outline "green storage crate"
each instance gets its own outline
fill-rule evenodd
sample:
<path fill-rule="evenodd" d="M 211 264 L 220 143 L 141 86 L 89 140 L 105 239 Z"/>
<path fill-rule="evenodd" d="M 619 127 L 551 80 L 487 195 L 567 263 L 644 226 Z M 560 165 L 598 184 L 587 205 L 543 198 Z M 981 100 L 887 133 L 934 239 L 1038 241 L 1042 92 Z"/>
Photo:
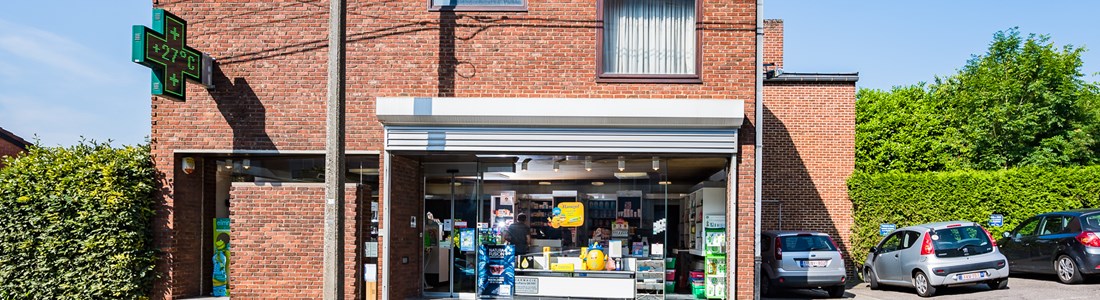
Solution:
<path fill-rule="evenodd" d="M 674 257 L 670 257 L 665 259 L 666 270 L 670 270 L 675 269 L 675 264 L 676 258 Z"/>
<path fill-rule="evenodd" d="M 665 282 L 665 292 L 668 293 L 673 293 L 675 289 L 675 282 Z"/>
<path fill-rule="evenodd" d="M 705 285 L 697 285 L 693 284 L 692 287 L 692 292 L 693 296 L 697 299 L 706 299 L 706 290 Z"/>

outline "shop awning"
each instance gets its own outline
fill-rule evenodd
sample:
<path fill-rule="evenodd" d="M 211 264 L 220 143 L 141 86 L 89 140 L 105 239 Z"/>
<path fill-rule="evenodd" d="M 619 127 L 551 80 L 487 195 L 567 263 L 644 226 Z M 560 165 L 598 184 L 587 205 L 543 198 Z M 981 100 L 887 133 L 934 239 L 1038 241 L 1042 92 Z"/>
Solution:
<path fill-rule="evenodd" d="M 743 122 L 744 102 L 740 100 L 686 99 L 597 99 L 557 98 L 449 98 L 379 97 L 377 103 L 377 116 L 386 128 L 386 149 L 392 151 L 548 152 L 604 152 L 663 153 L 737 153 L 737 130 Z"/>

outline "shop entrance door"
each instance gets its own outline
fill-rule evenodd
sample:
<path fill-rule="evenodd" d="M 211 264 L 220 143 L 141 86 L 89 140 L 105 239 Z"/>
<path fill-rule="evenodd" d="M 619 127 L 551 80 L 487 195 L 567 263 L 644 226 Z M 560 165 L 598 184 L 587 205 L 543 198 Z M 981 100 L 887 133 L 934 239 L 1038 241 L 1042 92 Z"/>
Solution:
<path fill-rule="evenodd" d="M 425 295 L 431 297 L 450 297 L 469 298 L 475 293 L 477 262 L 476 248 L 478 236 L 477 226 L 486 222 L 478 218 L 483 202 L 482 181 L 475 162 L 463 163 L 425 163 L 424 202 L 425 219 L 423 229 L 423 234 L 425 243 L 423 285 Z"/>

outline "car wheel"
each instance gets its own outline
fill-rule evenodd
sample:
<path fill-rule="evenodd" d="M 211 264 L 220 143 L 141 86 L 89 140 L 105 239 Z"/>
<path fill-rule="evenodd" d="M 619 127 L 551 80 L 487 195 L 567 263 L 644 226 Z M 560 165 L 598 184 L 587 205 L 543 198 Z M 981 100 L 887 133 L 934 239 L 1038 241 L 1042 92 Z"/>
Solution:
<path fill-rule="evenodd" d="M 1067 284 L 1075 284 L 1083 282 L 1083 276 L 1075 262 L 1072 258 L 1066 255 L 1059 256 L 1054 265 L 1056 273 L 1060 282 Z"/>
<path fill-rule="evenodd" d="M 830 297 L 835 298 L 842 298 L 845 294 L 845 286 L 843 285 L 839 285 L 837 286 L 831 287 L 826 289 Z"/>
<path fill-rule="evenodd" d="M 1008 278 L 1004 278 L 1002 279 L 994 280 L 987 282 L 988 287 L 992 290 L 995 290 L 1004 289 L 1008 287 Z"/>
<path fill-rule="evenodd" d="M 771 297 L 774 293 L 772 290 L 771 283 L 767 276 L 761 276 L 760 281 L 760 293 L 764 296 Z"/>
<path fill-rule="evenodd" d="M 924 297 L 930 297 L 934 295 L 936 291 L 936 289 L 930 282 L 929 278 L 921 271 L 917 271 L 914 275 L 913 280 L 913 284 L 916 289 L 919 296 Z"/>
<path fill-rule="evenodd" d="M 864 278 L 867 278 L 869 284 L 869 288 L 873 290 L 877 289 L 880 287 L 876 277 L 873 271 L 869 268 L 865 268 L 863 274 L 864 274 Z"/>

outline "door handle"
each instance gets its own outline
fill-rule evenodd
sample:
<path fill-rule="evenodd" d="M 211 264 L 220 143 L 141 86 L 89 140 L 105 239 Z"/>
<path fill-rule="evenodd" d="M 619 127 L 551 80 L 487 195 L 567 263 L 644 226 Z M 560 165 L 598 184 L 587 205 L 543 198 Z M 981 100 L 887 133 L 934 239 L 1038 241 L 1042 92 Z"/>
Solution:
<path fill-rule="evenodd" d="M 899 254 L 896 253 L 894 256 L 895 258 L 899 258 Z"/>

